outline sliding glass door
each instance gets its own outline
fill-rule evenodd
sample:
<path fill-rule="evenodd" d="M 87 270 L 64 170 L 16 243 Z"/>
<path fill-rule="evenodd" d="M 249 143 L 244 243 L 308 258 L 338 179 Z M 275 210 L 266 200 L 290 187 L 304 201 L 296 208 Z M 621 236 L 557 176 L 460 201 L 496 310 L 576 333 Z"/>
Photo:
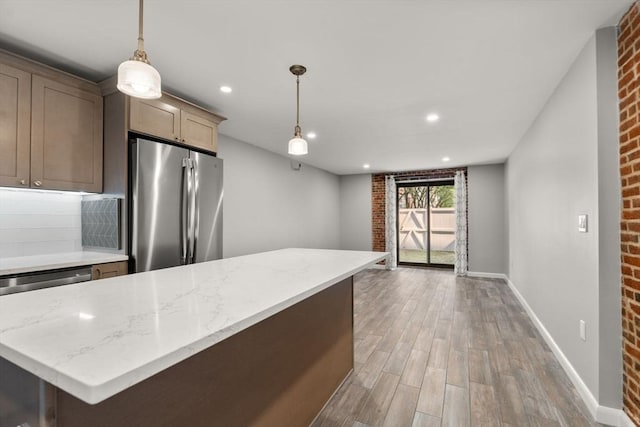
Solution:
<path fill-rule="evenodd" d="M 398 196 L 397 211 L 398 260 L 400 264 L 417 265 L 441 267 L 453 267 L 455 260 L 455 192 L 453 181 L 448 181 L 404 183 L 397 183 L 397 192 Z"/>

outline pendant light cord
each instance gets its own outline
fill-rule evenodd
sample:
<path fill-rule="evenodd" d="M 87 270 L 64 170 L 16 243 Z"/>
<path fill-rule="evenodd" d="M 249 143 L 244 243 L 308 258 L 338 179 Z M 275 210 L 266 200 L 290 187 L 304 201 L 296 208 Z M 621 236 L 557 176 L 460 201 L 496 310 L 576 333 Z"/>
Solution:
<path fill-rule="evenodd" d="M 297 86 L 297 98 L 296 96 L 297 103 L 297 107 L 296 124 L 296 128 L 298 131 L 300 127 L 299 126 L 299 76 L 296 76 Z"/>
<path fill-rule="evenodd" d="M 147 54 L 144 50 L 143 27 L 143 0 L 139 0 L 139 25 L 138 44 L 138 48 L 134 52 L 134 54 L 131 60 L 135 60 L 143 62 L 149 64 Z"/>
<path fill-rule="evenodd" d="M 138 50 L 143 51 L 144 51 L 143 27 L 143 0 L 139 0 L 139 25 L 138 46 Z"/>
<path fill-rule="evenodd" d="M 301 65 L 293 65 L 289 68 L 290 72 L 296 76 L 296 125 L 294 129 L 294 137 L 302 139 L 301 133 L 300 122 L 300 76 L 306 72 L 306 68 Z"/>

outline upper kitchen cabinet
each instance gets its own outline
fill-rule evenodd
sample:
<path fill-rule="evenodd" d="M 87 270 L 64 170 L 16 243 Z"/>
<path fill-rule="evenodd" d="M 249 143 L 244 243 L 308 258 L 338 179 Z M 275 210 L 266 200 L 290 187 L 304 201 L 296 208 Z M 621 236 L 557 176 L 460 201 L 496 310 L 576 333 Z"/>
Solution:
<path fill-rule="evenodd" d="M 33 186 L 52 189 L 102 192 L 102 134 L 103 114 L 102 96 L 88 92 L 34 74 L 32 81 L 31 163 L 31 178 Z"/>
<path fill-rule="evenodd" d="M 96 84 L 0 50 L 0 161 L 0 185 L 60 190 L 102 192 L 103 150 L 103 100 L 99 88 Z"/>
<path fill-rule="evenodd" d="M 180 108 L 171 104 L 166 101 L 166 96 L 157 100 L 137 99 L 131 97 L 130 104 L 130 129 L 139 132 L 152 135 L 166 139 L 180 141 Z"/>
<path fill-rule="evenodd" d="M 182 142 L 188 145 L 217 153 L 217 127 L 219 122 L 213 121 L 186 111 L 181 111 L 181 126 Z"/>
<path fill-rule="evenodd" d="M 28 186 L 30 175 L 30 131 L 31 109 L 31 74 L 16 68 L 0 63 L 0 186 Z"/>
<path fill-rule="evenodd" d="M 129 98 L 129 129 L 138 132 L 174 141 L 178 143 L 212 152 L 217 152 L 217 126 L 224 118 L 180 99 L 164 93 L 159 100 L 149 100 L 133 98 Z"/>

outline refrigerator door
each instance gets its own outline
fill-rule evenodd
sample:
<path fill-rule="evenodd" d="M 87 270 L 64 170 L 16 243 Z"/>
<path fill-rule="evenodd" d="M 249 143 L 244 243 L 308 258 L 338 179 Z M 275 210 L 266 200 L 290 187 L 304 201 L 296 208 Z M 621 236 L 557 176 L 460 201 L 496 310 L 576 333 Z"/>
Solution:
<path fill-rule="evenodd" d="M 195 238 L 191 242 L 193 249 L 192 253 L 194 262 L 208 261 L 222 258 L 222 213 L 223 191 L 223 160 L 216 157 L 192 151 L 190 155 L 193 161 L 194 173 L 195 225 Z"/>
<path fill-rule="evenodd" d="M 189 185 L 185 185 L 188 174 L 184 166 L 184 159 L 189 159 L 189 150 L 148 140 L 138 139 L 132 145 L 131 165 L 132 169 L 132 206 L 131 253 L 135 273 L 180 265 L 187 240 L 182 227 L 186 219 L 182 213 L 187 198 L 184 193 Z"/>

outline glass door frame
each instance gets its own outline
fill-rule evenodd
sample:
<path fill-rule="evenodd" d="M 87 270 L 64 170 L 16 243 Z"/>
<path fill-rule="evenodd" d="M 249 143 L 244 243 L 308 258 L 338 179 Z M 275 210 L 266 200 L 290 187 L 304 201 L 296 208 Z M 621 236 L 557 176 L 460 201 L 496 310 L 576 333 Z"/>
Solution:
<path fill-rule="evenodd" d="M 429 199 L 431 187 L 444 186 L 454 186 L 454 177 L 445 179 L 429 180 L 401 181 L 396 183 L 396 257 L 398 265 L 447 269 L 454 270 L 454 264 L 431 263 L 431 208 L 429 204 Z M 401 187 L 427 187 L 427 230 L 426 263 L 416 262 L 400 261 L 400 217 L 399 213 L 400 205 L 398 198 L 398 189 Z"/>

